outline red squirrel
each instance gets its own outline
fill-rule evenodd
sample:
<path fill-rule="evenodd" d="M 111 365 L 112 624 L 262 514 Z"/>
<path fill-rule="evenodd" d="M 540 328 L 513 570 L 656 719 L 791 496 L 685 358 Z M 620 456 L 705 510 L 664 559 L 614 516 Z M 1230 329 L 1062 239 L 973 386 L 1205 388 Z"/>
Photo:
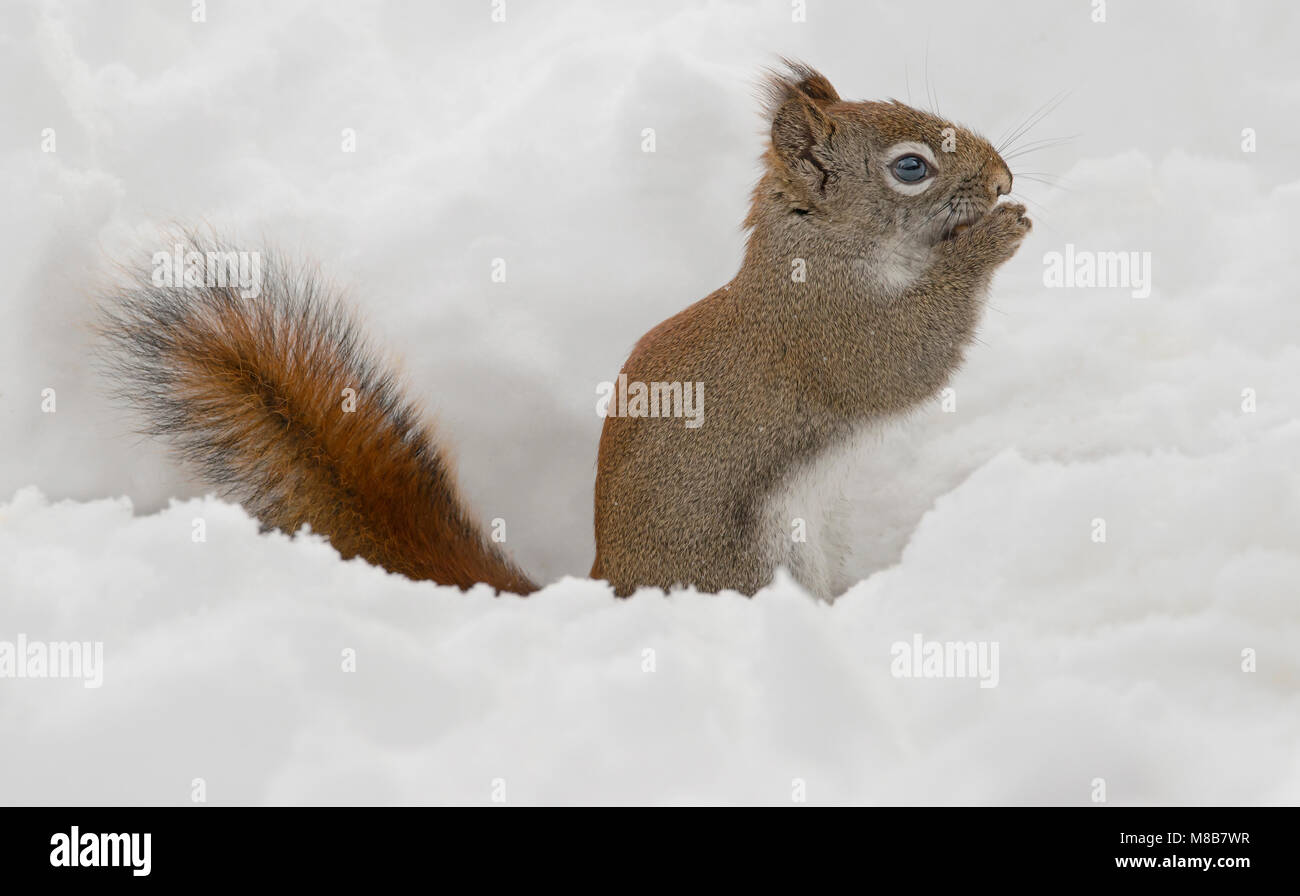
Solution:
<path fill-rule="evenodd" d="M 824 75 L 789 61 L 766 81 L 770 138 L 748 216 L 745 260 L 733 281 L 643 335 L 620 372 L 620 382 L 699 385 L 697 418 L 607 414 L 600 442 L 595 487 L 595 559 L 590 576 L 608 581 L 620 597 L 644 586 L 755 593 L 783 566 L 811 593 L 828 599 L 843 588 L 844 531 L 831 518 L 846 460 L 870 428 L 935 396 L 959 365 L 977 326 L 994 270 L 1011 258 L 1032 226 L 1022 205 L 998 202 L 1012 187 L 1012 173 L 988 141 L 960 126 L 897 102 L 844 102 Z M 266 259 L 260 295 L 250 300 L 230 286 L 158 286 L 147 277 L 111 297 L 102 324 L 117 390 L 201 476 L 241 502 L 266 527 L 293 532 L 308 523 L 346 558 L 359 556 L 392 572 L 464 588 L 483 582 L 500 591 L 527 594 L 539 588 L 489 539 L 461 497 L 439 437 L 398 390 L 396 377 L 379 363 L 338 295 L 309 274 L 283 267 Z"/>

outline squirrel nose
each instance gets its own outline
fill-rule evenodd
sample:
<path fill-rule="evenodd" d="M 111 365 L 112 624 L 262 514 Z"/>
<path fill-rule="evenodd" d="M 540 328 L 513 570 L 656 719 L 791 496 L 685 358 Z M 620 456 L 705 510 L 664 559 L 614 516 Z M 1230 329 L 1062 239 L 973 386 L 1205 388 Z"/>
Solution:
<path fill-rule="evenodd" d="M 1011 193 L 1013 179 L 1009 167 L 999 158 L 995 156 L 996 161 L 1000 164 L 1001 170 L 996 173 L 993 183 L 997 197 L 1000 197 Z"/>

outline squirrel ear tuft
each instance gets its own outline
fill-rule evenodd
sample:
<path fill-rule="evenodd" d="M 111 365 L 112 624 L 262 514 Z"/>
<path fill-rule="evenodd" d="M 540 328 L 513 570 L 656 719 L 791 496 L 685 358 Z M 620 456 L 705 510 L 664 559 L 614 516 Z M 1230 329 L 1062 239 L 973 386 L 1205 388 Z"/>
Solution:
<path fill-rule="evenodd" d="M 805 98 L 815 105 L 822 106 L 841 101 L 839 94 L 826 77 L 805 64 L 783 57 L 782 62 L 786 70 L 769 69 L 766 74 L 765 85 L 766 105 L 769 118 L 773 118 L 785 103 L 796 96 Z"/>

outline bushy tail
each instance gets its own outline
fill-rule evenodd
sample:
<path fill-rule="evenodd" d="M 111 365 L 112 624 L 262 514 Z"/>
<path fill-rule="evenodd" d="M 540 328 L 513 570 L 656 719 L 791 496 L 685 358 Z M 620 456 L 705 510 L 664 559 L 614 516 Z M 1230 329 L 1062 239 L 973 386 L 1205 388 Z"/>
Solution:
<path fill-rule="evenodd" d="M 500 590 L 527 593 L 537 588 L 491 542 L 465 507 L 443 451 L 415 407 L 400 396 L 395 377 L 381 366 L 336 293 L 306 269 L 282 266 L 277 259 L 260 252 L 260 295 L 243 298 L 240 286 L 160 286 L 148 272 L 108 297 L 102 322 L 108 370 L 119 396 L 143 413 L 148 433 L 162 437 L 209 482 L 225 490 L 266 526 L 294 533 L 304 524 L 327 537 L 344 558 L 359 556 L 392 572 L 465 588 L 482 581 Z M 185 249 L 205 254 L 230 249 L 187 234 Z"/>

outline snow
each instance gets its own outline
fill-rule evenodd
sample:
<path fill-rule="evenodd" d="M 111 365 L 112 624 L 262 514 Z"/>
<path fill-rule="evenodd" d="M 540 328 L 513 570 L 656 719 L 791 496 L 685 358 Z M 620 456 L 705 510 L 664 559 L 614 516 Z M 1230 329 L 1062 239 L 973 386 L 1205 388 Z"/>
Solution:
<path fill-rule="evenodd" d="M 801 782 L 808 803 L 1091 803 L 1102 778 L 1108 804 L 1300 802 L 1300 347 L 1294 254 L 1300 78 L 1290 41 L 1299 14 L 1286 3 L 1109 5 L 1110 22 L 1091 24 L 1089 8 L 1024 2 L 992 17 L 975 5 L 810 3 L 808 23 L 791 24 L 788 4 L 508 4 L 508 23 L 491 25 L 488 5 L 209 4 L 207 24 L 189 22 L 189 4 L 5 4 L 0 21 L 0 270 L 0 637 L 104 643 L 104 683 L 0 678 L 0 804 L 188 803 L 197 777 L 212 803 L 711 803 L 790 803 Z M 942 109 L 996 139 L 1061 90 L 1070 95 L 1027 139 L 1081 134 L 1075 141 L 1014 160 L 1036 229 L 998 280 L 948 413 L 939 400 L 883 433 L 851 485 L 854 589 L 827 607 L 783 579 L 756 597 L 646 592 L 624 602 L 580 576 L 590 563 L 596 392 L 644 330 L 728 280 L 740 258 L 742 217 L 761 144 L 752 79 L 779 52 L 808 59 L 850 97 L 923 99 L 928 79 Z M 509 549 L 549 588 L 525 601 L 414 583 L 339 557 L 319 537 L 262 534 L 241 509 L 209 497 L 106 400 L 88 356 L 93 296 L 110 263 L 144 247 L 170 222 L 206 221 L 255 250 L 266 242 L 313 258 L 350 289 L 372 332 L 401 358 L 414 395 L 436 411 L 479 515 L 509 520 Z M 1066 248 L 1152 253 L 1152 290 L 1044 288 L 1043 259 Z M 915 638 L 998 643 L 999 680 L 894 678 L 892 646 Z M 343 127 L 357 128 L 358 153 L 338 151 Z M 45 127 L 57 130 L 57 153 L 38 151 Z M 507 259 L 507 283 L 489 281 L 495 257 Z M 1242 128 L 1258 132 L 1258 152 L 1241 152 Z M 656 128 L 656 153 L 641 153 L 643 128 Z M 41 412 L 45 388 L 57 390 L 57 412 Z M 1037 170 L 1060 178 L 1060 189 L 1029 180 Z"/>
<path fill-rule="evenodd" d="M 125 499 L 53 503 L 27 488 L 0 512 L 5 629 L 104 644 L 104 681 L 96 691 L 69 680 L 3 682 L 0 723 L 10 733 L 0 783 L 6 803 L 186 803 L 195 777 L 203 779 L 211 803 L 492 803 L 715 803 L 789 803 L 800 781 L 809 803 L 1090 803 L 1094 778 L 1105 779 L 1108 803 L 1291 803 L 1300 797 L 1295 645 L 1300 627 L 1278 584 L 1300 577 L 1295 549 L 1259 533 L 1296 529 L 1294 506 L 1220 522 L 1212 548 L 1189 555 L 1185 540 L 1206 500 L 1192 497 L 1166 509 L 1187 526 L 1166 525 L 1165 490 L 1194 472 L 1216 479 L 1210 500 L 1241 489 L 1267 507 L 1267 483 L 1240 471 L 1235 455 L 1200 463 L 1159 457 L 1132 457 L 1066 466 L 1006 452 L 947 494 L 922 521 L 898 565 L 877 574 L 829 607 L 811 600 L 786 579 L 756 596 L 643 593 L 620 603 L 603 584 L 567 577 L 527 600 L 418 584 L 337 555 L 316 536 L 261 535 L 242 509 L 211 499 L 176 502 L 160 513 L 136 517 Z M 1001 662 L 997 687 L 983 689 L 972 679 L 894 678 L 890 650 L 914 637 L 996 641 Z M 1101 489 L 1119 489 L 1118 514 L 1143 535 L 1092 544 L 1059 521 Z M 1300 429 L 1292 428 L 1269 447 L 1276 454 L 1296 452 Z M 1258 652 L 1258 672 L 1240 671 L 1243 646 Z M 990 551 L 1038 531 L 1032 547 Z M 206 522 L 206 542 L 192 542 L 193 520 Z"/>

